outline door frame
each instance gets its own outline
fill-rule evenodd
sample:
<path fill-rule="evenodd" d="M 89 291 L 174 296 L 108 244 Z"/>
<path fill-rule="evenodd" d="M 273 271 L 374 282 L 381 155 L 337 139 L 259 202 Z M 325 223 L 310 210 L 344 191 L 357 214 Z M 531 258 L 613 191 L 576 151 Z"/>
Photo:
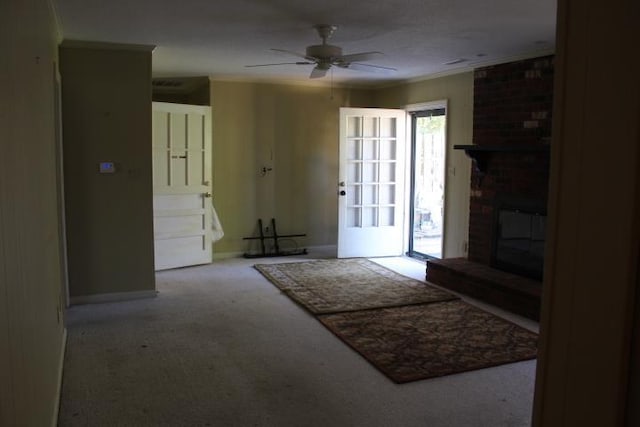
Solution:
<path fill-rule="evenodd" d="M 54 91 L 54 110 L 55 144 L 56 180 L 57 192 L 58 218 L 59 242 L 59 258 L 61 283 L 62 289 L 61 302 L 66 309 L 70 306 L 70 300 L 68 264 L 66 219 L 65 196 L 64 173 L 64 162 L 63 139 L 61 81 L 62 81 L 57 61 L 54 61 L 52 70 Z"/>

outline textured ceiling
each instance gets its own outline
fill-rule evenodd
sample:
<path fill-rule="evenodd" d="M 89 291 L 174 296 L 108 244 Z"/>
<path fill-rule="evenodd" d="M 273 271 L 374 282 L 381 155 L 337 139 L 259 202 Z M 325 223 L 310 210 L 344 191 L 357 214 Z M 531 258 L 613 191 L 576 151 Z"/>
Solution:
<path fill-rule="evenodd" d="M 312 25 L 322 23 L 338 25 L 338 29 L 329 42 L 342 47 L 345 54 L 369 51 L 381 51 L 385 55 L 369 63 L 394 68 L 399 71 L 387 75 L 334 68 L 333 79 L 337 82 L 369 84 L 387 84 L 391 82 L 419 78 L 489 64 L 554 52 L 556 0 L 334 0 L 312 1 L 288 0 L 179 0 L 54 0 L 64 39 L 157 45 L 153 55 L 153 76 L 212 76 L 216 78 L 233 78 L 307 80 L 312 65 L 289 65 L 249 68 L 244 65 L 295 61 L 296 57 L 269 50 L 276 48 L 304 53 L 305 46 L 321 42 Z"/>

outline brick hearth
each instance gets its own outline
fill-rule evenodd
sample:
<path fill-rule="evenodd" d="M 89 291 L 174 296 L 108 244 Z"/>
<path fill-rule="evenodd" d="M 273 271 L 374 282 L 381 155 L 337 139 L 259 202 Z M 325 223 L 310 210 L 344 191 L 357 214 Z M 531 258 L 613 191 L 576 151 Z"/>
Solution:
<path fill-rule="evenodd" d="M 427 281 L 434 283 L 449 289 L 481 300 L 507 310 L 535 320 L 539 320 L 541 288 L 541 283 L 537 281 L 495 269 L 479 263 L 470 261 L 464 258 L 449 258 L 451 259 L 427 260 Z"/>

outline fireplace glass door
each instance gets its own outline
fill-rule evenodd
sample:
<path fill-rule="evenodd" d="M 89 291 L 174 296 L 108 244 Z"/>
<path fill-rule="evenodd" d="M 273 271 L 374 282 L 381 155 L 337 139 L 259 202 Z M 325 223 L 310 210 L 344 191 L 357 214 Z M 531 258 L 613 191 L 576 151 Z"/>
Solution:
<path fill-rule="evenodd" d="M 529 212 L 516 209 L 507 209 L 503 208 L 498 210 L 498 222 L 494 252 L 494 267 L 540 280 L 542 278 L 545 244 L 546 222 L 546 215 L 538 212 Z"/>

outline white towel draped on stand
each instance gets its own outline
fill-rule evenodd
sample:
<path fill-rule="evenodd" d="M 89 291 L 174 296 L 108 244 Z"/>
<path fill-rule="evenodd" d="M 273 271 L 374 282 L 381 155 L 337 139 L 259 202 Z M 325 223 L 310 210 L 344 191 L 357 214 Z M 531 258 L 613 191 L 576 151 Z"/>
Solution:
<path fill-rule="evenodd" d="M 210 234 L 213 243 L 219 240 L 224 236 L 224 232 L 218 216 L 216 211 L 213 205 L 213 201 L 211 197 L 209 207 L 211 211 L 211 223 Z"/>

